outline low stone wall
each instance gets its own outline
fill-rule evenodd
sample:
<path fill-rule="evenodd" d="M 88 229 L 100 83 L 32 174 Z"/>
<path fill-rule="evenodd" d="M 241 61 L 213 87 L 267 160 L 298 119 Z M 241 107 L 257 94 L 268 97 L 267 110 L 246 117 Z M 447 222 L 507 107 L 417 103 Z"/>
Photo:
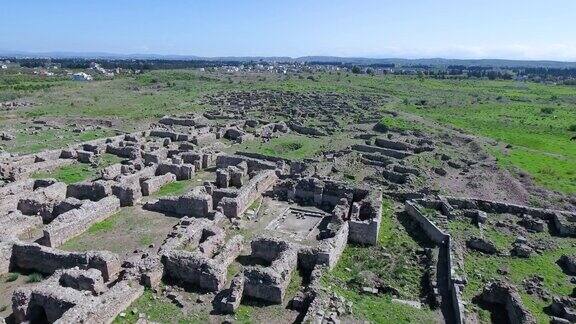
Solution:
<path fill-rule="evenodd" d="M 321 180 L 313 177 L 307 177 L 305 178 L 287 178 L 277 185 L 274 189 L 274 193 L 279 199 L 286 200 L 293 200 L 305 205 L 325 206 L 332 207 L 336 206 L 344 198 L 350 202 L 354 200 L 354 197 L 357 192 L 356 188 L 351 188 L 344 184 L 332 181 Z"/>
<path fill-rule="evenodd" d="M 549 221 L 554 225 L 558 235 L 576 237 L 576 213 L 569 212 L 550 209 L 544 209 L 502 202 L 468 198 L 461 198 L 446 196 L 440 196 L 439 199 L 447 201 L 451 205 L 461 209 L 473 209 L 480 210 L 487 213 L 508 213 L 520 216 L 525 215 L 529 215 L 533 217 Z"/>
<path fill-rule="evenodd" d="M 56 323 L 112 323 L 117 316 L 126 309 L 144 293 L 144 287 L 136 283 L 124 280 L 117 283 L 100 297 L 98 301 L 84 307 L 76 307 L 65 313 Z"/>
<path fill-rule="evenodd" d="M 249 182 L 240 188 L 237 192 L 236 197 L 225 197 L 220 200 L 218 204 L 225 216 L 232 218 L 240 217 L 251 204 L 273 185 L 278 179 L 275 172 L 270 170 L 263 171 L 254 176 Z"/>
<path fill-rule="evenodd" d="M 326 136 L 329 135 L 325 132 L 316 128 L 310 127 L 308 127 L 291 122 L 288 122 L 288 127 L 293 131 L 297 133 L 305 135 L 320 136 Z"/>
<path fill-rule="evenodd" d="M 171 173 L 167 173 L 167 174 L 159 176 L 154 177 L 150 179 L 143 181 L 141 185 L 142 193 L 144 196 L 148 196 L 157 191 L 163 186 L 172 182 L 176 181 L 176 176 Z"/>
<path fill-rule="evenodd" d="M 39 312 L 45 315 L 47 321 L 51 323 L 111 323 L 118 314 L 125 309 L 143 293 L 144 288 L 136 283 L 125 280 L 116 283 L 109 288 L 104 288 L 100 296 L 80 286 L 73 285 L 74 287 L 66 285 L 67 279 L 77 276 L 72 280 L 77 280 L 81 277 L 98 280 L 98 275 L 89 271 L 75 270 L 63 270 L 56 273 L 52 276 L 38 284 L 19 288 L 13 293 L 12 306 L 15 323 L 28 322 L 34 322 Z"/>
<path fill-rule="evenodd" d="M 32 237 L 34 230 L 43 226 L 43 220 L 41 216 L 23 215 L 21 212 L 17 211 L 4 216 L 0 217 L 0 240 L 4 237 L 11 237 L 25 239 L 35 239 Z"/>
<path fill-rule="evenodd" d="M 383 170 L 382 173 L 383 178 L 393 183 L 398 184 L 405 184 L 411 181 L 410 175 L 389 170 Z"/>
<path fill-rule="evenodd" d="M 50 160 L 38 162 L 32 164 L 20 166 L 13 168 L 9 175 L 9 179 L 13 181 L 26 178 L 32 174 L 36 172 L 43 171 L 51 171 L 61 167 L 73 164 L 75 161 L 72 159 L 59 159 L 55 160 Z"/>
<path fill-rule="evenodd" d="M 415 221 L 419 224 L 422 229 L 431 240 L 437 244 L 443 244 L 447 239 L 450 236 L 441 230 L 433 223 L 426 217 L 423 214 L 417 204 L 411 201 L 405 201 L 405 209 L 408 215 Z"/>
<path fill-rule="evenodd" d="M 215 258 L 211 258 L 210 254 L 205 254 L 199 251 L 192 252 L 181 250 L 170 250 L 164 252 L 161 259 L 164 266 L 164 275 L 188 285 L 192 285 L 210 291 L 218 291 L 222 289 L 226 283 L 227 279 L 227 268 L 241 252 L 243 236 L 235 236 L 227 242 L 220 252 Z"/>
<path fill-rule="evenodd" d="M 386 166 L 395 163 L 397 160 L 395 158 L 378 154 L 362 153 L 361 156 L 366 159 L 375 162 L 379 162 L 381 166 Z"/>
<path fill-rule="evenodd" d="M 86 230 L 93 224 L 105 219 L 117 212 L 120 207 L 120 200 L 114 196 L 110 196 L 102 199 L 97 202 L 85 202 L 80 208 L 71 210 L 56 217 L 50 224 L 46 225 L 41 243 L 46 246 L 55 247 L 60 245 L 71 238 L 76 236 L 82 233 Z"/>
<path fill-rule="evenodd" d="M 18 210 L 18 204 L 22 198 L 23 199 L 31 196 L 34 190 L 38 190 L 56 183 L 55 179 L 37 180 L 27 179 L 10 183 L 3 187 L 0 187 L 0 208 L 0 216 L 13 212 Z"/>
<path fill-rule="evenodd" d="M 256 153 L 238 151 L 234 153 L 237 155 L 244 156 L 250 158 L 261 160 L 268 161 L 275 163 L 282 162 L 290 164 L 292 161 L 288 159 L 272 156 Z"/>
<path fill-rule="evenodd" d="M 393 141 L 382 138 L 376 138 L 375 141 L 375 145 L 379 147 L 397 150 L 406 151 L 412 151 L 416 148 L 415 147 L 414 145 L 402 142 Z"/>
<path fill-rule="evenodd" d="M 166 162 L 158 165 L 156 171 L 156 175 L 163 175 L 169 173 L 175 174 L 177 180 L 187 180 L 192 178 L 195 173 L 195 169 L 194 165 L 190 164 L 177 164 Z"/>
<path fill-rule="evenodd" d="M 354 202 L 352 205 L 352 210 L 350 214 L 349 227 L 349 234 L 348 241 L 353 243 L 374 245 L 378 243 L 378 238 L 382 216 L 382 195 L 380 190 L 372 190 L 366 198 L 358 202 Z"/>
<path fill-rule="evenodd" d="M 313 262 L 304 267 L 304 268 L 312 270 L 317 265 L 325 266 L 330 269 L 335 267 L 343 252 L 349 239 L 349 223 L 343 223 L 336 233 L 334 237 L 327 239 L 321 241 L 317 247 L 312 250 L 312 253 L 315 257 Z M 299 265 L 305 265 L 300 260 L 300 254 L 299 257 Z"/>
<path fill-rule="evenodd" d="M 268 161 L 264 161 L 259 159 L 247 157 L 235 155 L 227 155 L 223 154 L 218 156 L 216 160 L 216 164 L 217 168 L 223 169 L 229 166 L 235 166 L 243 162 L 246 162 L 248 167 L 248 173 L 261 171 L 264 170 L 275 170 L 277 167 L 275 163 Z"/>
<path fill-rule="evenodd" d="M 6 196 L 15 195 L 25 192 L 28 192 L 34 190 L 36 180 L 30 179 L 23 180 L 12 182 L 0 188 L 0 196 L 6 199 Z"/>
<path fill-rule="evenodd" d="M 37 189 L 25 198 L 20 199 L 18 203 L 18 210 L 25 215 L 40 215 L 45 222 L 50 222 L 53 218 L 53 210 L 55 206 L 66 198 L 67 189 L 67 185 L 61 182 L 57 182 L 47 187 Z"/>
<path fill-rule="evenodd" d="M 120 201 L 120 206 L 124 207 L 127 206 L 134 206 L 142 197 L 142 190 L 138 181 L 129 181 L 122 183 L 117 183 L 112 186 L 112 191 L 113 195 L 117 197 Z"/>
<path fill-rule="evenodd" d="M 402 151 L 385 148 L 375 146 L 360 144 L 356 144 L 352 146 L 353 150 L 362 152 L 371 153 L 377 153 L 382 155 L 399 159 L 402 159 L 409 156 L 413 155 L 414 154 L 404 151 Z"/>
<path fill-rule="evenodd" d="M 0 275 L 2 275 L 6 274 L 10 271 L 11 267 L 12 250 L 13 248 L 14 240 L 3 237 L 1 238 L 0 239 Z"/>
<path fill-rule="evenodd" d="M 366 220 L 365 221 L 357 220 L 349 220 L 349 234 L 348 241 L 354 243 L 371 245 L 375 245 L 377 242 L 381 218 Z"/>
<path fill-rule="evenodd" d="M 78 199 L 83 200 L 87 199 L 93 201 L 98 201 L 108 196 L 112 195 L 112 186 L 113 182 L 109 181 L 101 180 L 90 182 L 84 182 L 73 184 L 68 185 L 66 193 L 67 197 L 73 197 Z"/>
<path fill-rule="evenodd" d="M 453 261 L 452 241 L 450 236 L 447 237 L 445 244 L 439 247 L 446 250 L 446 255 L 448 256 L 445 267 L 447 268 L 445 273 L 449 274 L 449 288 L 452 304 L 452 308 L 453 312 L 454 320 L 456 324 L 460 324 L 465 323 L 465 311 L 464 304 L 462 298 L 462 294 L 461 289 L 455 279 L 455 272 L 453 268 L 454 260 Z"/>
<path fill-rule="evenodd" d="M 160 148 L 158 149 L 150 152 L 146 152 L 142 153 L 142 159 L 143 157 L 145 163 L 148 164 L 159 164 L 163 161 L 167 159 L 168 153 L 168 149 L 164 148 Z"/>
<path fill-rule="evenodd" d="M 117 163 L 107 167 L 100 171 L 100 175 L 103 180 L 113 180 L 122 174 L 122 164 L 118 163 Z"/>
<path fill-rule="evenodd" d="M 81 269 L 88 269 L 93 268 L 100 271 L 105 281 L 108 281 L 116 277 L 120 270 L 121 260 L 117 255 L 107 251 L 91 251 L 83 253 L 69 252 L 43 246 L 33 243 L 28 243 L 18 242 L 13 245 L 11 260 L 11 269 L 14 269 L 38 272 L 45 274 L 52 274 L 60 269 L 68 269 L 78 267 Z"/>
<path fill-rule="evenodd" d="M 447 288 L 450 293 L 452 313 L 455 323 L 464 323 L 465 321 L 464 315 L 465 313 L 461 295 L 461 290 L 455 278 L 455 272 L 453 269 L 453 256 L 451 239 L 450 235 L 445 233 L 441 230 L 421 212 L 419 205 L 415 202 L 408 199 L 405 203 L 405 210 L 410 217 L 420 225 L 421 229 L 425 232 L 429 239 L 438 245 L 439 249 L 443 249 L 446 256 L 446 263 L 440 266 L 445 268 L 445 270 L 448 276 L 447 280 L 448 281 L 442 284 L 449 286 Z M 439 208 L 442 202 L 437 202 Z"/>
<path fill-rule="evenodd" d="M 238 273 L 231 281 L 230 287 L 225 291 L 224 295 L 221 299 L 217 301 L 216 306 L 217 310 L 222 313 L 229 314 L 234 313 L 240 305 L 241 300 L 244 288 L 244 277 L 242 273 Z"/>
<path fill-rule="evenodd" d="M 144 205 L 144 209 L 165 213 L 173 214 L 181 216 L 206 217 L 213 211 L 213 205 L 212 196 L 207 193 L 205 188 L 200 186 L 201 187 L 196 187 L 187 193 L 179 197 L 172 197 L 162 198 L 148 202 Z"/>
<path fill-rule="evenodd" d="M 297 267 L 297 253 L 296 249 L 286 242 L 277 239 L 265 237 L 255 238 L 251 243 L 253 257 L 259 258 L 271 263 L 269 267 L 250 266 L 244 268 L 244 273 L 245 281 L 243 294 L 246 296 L 274 303 L 282 303 L 286 290 L 291 278 L 292 272 Z"/>
<path fill-rule="evenodd" d="M 191 139 L 191 135 L 187 134 L 174 132 L 165 130 L 151 130 L 150 132 L 150 136 L 155 137 L 166 138 L 170 138 L 170 140 L 175 141 L 188 141 Z"/>
<path fill-rule="evenodd" d="M 122 158 L 127 158 L 132 160 L 136 159 L 141 158 L 141 151 L 139 147 L 137 146 L 130 145 L 122 146 L 116 146 L 110 144 L 106 146 L 106 153 L 112 154 Z"/>

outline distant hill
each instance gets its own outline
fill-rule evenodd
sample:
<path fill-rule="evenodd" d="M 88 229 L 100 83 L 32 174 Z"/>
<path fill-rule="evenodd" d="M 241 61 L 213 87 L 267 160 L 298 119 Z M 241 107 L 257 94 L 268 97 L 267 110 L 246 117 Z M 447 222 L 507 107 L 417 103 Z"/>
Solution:
<path fill-rule="evenodd" d="M 392 58 L 374 58 L 352 57 L 320 56 L 307 56 L 295 58 L 287 57 L 248 57 L 244 56 L 208 57 L 189 55 L 134 54 L 118 54 L 102 52 L 88 52 L 84 53 L 68 52 L 53 52 L 33 53 L 17 51 L 0 51 L 0 57 L 29 58 L 70 58 L 93 59 L 130 59 L 147 60 L 151 59 L 160 60 L 191 60 L 249 62 L 259 61 L 268 62 L 316 62 L 323 63 L 368 65 L 379 64 L 394 64 L 397 66 L 408 66 L 421 65 L 439 67 L 444 67 L 452 65 L 471 66 L 498 67 L 523 67 L 564 68 L 576 68 L 576 62 L 570 62 L 539 60 L 476 59 L 454 59 L 434 58 L 414 59 Z"/>

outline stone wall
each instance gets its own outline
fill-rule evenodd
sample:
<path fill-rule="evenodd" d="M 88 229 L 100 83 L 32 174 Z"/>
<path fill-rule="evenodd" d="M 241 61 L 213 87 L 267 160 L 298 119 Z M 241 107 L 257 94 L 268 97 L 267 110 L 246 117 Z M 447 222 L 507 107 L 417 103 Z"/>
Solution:
<path fill-rule="evenodd" d="M 20 212 L 16 211 L 0 217 L 0 239 L 4 237 L 9 237 L 25 239 L 34 239 L 35 229 L 40 228 L 43 224 L 43 220 L 41 216 L 24 215 Z"/>
<path fill-rule="evenodd" d="M 98 201 L 108 196 L 112 195 L 112 186 L 113 182 L 109 181 L 101 180 L 90 182 L 84 182 L 73 184 L 68 185 L 67 190 L 67 197 L 73 197 L 82 200 L 86 199 L 94 201 Z"/>
<path fill-rule="evenodd" d="M 239 189 L 238 189 L 235 197 L 225 197 L 220 200 L 218 204 L 225 216 L 232 218 L 240 217 L 251 204 L 273 185 L 278 179 L 275 172 L 271 170 L 266 170 L 257 174 L 246 184 Z"/>
<path fill-rule="evenodd" d="M 147 196 L 151 195 L 153 193 L 158 191 L 163 186 L 172 182 L 176 181 L 176 176 L 171 173 L 167 173 L 167 174 L 159 176 L 154 177 L 150 179 L 143 181 L 141 185 L 142 195 Z"/>
<path fill-rule="evenodd" d="M 487 284 L 479 297 L 483 302 L 490 303 L 501 304 L 505 309 L 510 323 L 536 323 L 536 321 L 528 311 L 524 307 L 520 295 L 514 287 L 504 282 L 496 281 Z"/>
<path fill-rule="evenodd" d="M 201 186 L 194 188 L 187 193 L 179 197 L 172 197 L 162 198 L 148 202 L 143 207 L 148 210 L 184 216 L 201 217 L 208 217 L 213 210 L 212 196 L 207 193 L 205 188 Z"/>
<path fill-rule="evenodd" d="M 156 129 L 158 130 L 151 130 L 150 132 L 150 136 L 155 137 L 165 138 L 169 138 L 172 141 L 188 141 L 192 138 L 191 135 L 182 133 L 173 132 L 173 131 L 162 130 Z"/>
<path fill-rule="evenodd" d="M 319 265 L 325 266 L 330 269 L 335 267 L 341 255 L 344 250 L 349 239 L 349 223 L 343 223 L 335 234 L 335 236 L 327 239 L 321 240 L 317 247 L 311 249 L 309 255 L 303 256 L 300 252 L 298 262 L 300 267 L 310 270 Z"/>
<path fill-rule="evenodd" d="M 408 152 L 379 147 L 375 146 L 360 144 L 356 144 L 352 146 L 353 150 L 362 152 L 371 153 L 377 153 L 386 156 L 398 159 L 402 159 L 409 156 L 414 155 Z"/>
<path fill-rule="evenodd" d="M 110 196 L 102 199 L 97 202 L 86 201 L 80 208 L 71 210 L 58 216 L 49 224 L 45 227 L 41 244 L 52 247 L 56 247 L 60 245 L 71 238 L 76 236 L 82 233 L 86 230 L 93 224 L 105 219 L 117 212 L 120 207 L 120 200 L 114 196 Z"/>
<path fill-rule="evenodd" d="M 199 250 L 192 252 L 174 249 L 164 251 L 162 255 L 162 262 L 164 266 L 164 275 L 182 283 L 195 286 L 210 291 L 218 291 L 222 289 L 226 283 L 227 279 L 227 268 L 241 252 L 243 237 L 238 235 L 230 239 L 215 257 L 211 258 L 213 253 L 205 253 Z"/>
<path fill-rule="evenodd" d="M 81 269 L 87 269 L 91 268 L 98 269 L 102 274 L 105 281 L 115 278 L 120 270 L 121 261 L 117 255 L 107 251 L 91 251 L 83 253 L 73 252 L 69 252 L 43 246 L 33 243 L 16 242 L 13 246 L 11 260 L 11 269 L 23 270 L 47 274 L 51 274 L 55 272 L 59 269 L 68 269 L 78 267 Z"/>
<path fill-rule="evenodd" d="M 179 118 L 181 117 L 163 116 L 159 121 L 159 123 L 166 125 L 173 126 L 171 125 L 190 126 L 195 126 L 197 123 L 198 117 L 185 117 Z"/>
<path fill-rule="evenodd" d="M 449 236 L 441 230 L 433 223 L 426 217 L 425 217 L 416 203 L 412 201 L 405 201 L 405 209 L 408 215 L 415 221 L 419 224 L 421 228 L 431 240 L 437 244 L 443 244 Z"/>
<path fill-rule="evenodd" d="M 74 270 L 63 270 L 56 273 L 47 279 L 35 285 L 18 288 L 13 294 L 12 305 L 15 323 L 41 321 L 44 315 L 49 323 L 111 323 L 118 314 L 125 309 L 143 293 L 144 288 L 137 284 L 125 280 L 117 282 L 109 288 L 103 288 L 102 294 L 96 294 L 82 286 L 72 285 L 67 285 L 68 279 L 78 280 L 82 277 L 98 281 L 98 275 L 90 271 Z"/>
<path fill-rule="evenodd" d="M 169 173 L 175 174 L 177 180 L 187 180 L 192 178 L 195 173 L 195 169 L 194 165 L 190 164 L 176 164 L 168 162 L 163 163 L 159 164 L 156 170 L 156 175 L 163 175 Z"/>
<path fill-rule="evenodd" d="M 374 190 L 363 200 L 352 203 L 352 210 L 350 214 L 349 227 L 349 241 L 354 243 L 374 245 L 377 244 L 382 214 L 382 195 L 380 190 Z"/>
<path fill-rule="evenodd" d="M 280 240 L 268 237 L 258 237 L 251 241 L 252 257 L 259 258 L 271 263 L 269 267 L 254 266 L 244 267 L 244 273 L 245 281 L 243 294 L 250 297 L 263 300 L 274 303 L 282 303 L 286 290 L 291 278 L 292 272 L 297 267 L 297 250 L 288 243 Z"/>
<path fill-rule="evenodd" d="M 235 155 L 228 155 L 222 154 L 217 157 L 216 162 L 216 166 L 223 169 L 229 166 L 235 166 L 243 162 L 246 162 L 248 167 L 248 173 L 256 172 L 264 170 L 275 170 L 277 167 L 275 163 L 258 159 Z"/>

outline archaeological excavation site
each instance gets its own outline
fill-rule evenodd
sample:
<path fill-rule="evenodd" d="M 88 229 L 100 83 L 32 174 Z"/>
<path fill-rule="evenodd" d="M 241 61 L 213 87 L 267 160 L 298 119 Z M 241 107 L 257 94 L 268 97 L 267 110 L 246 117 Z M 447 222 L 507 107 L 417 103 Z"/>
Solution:
<path fill-rule="evenodd" d="M 546 191 L 498 166 L 496 159 L 486 153 L 487 140 L 410 115 L 379 108 L 390 98 L 261 91 L 214 92 L 200 98 L 205 111 L 164 116 L 133 132 L 123 132 L 33 154 L 0 154 L 0 322 L 13 323 L 248 323 L 359 323 L 364 321 L 386 323 L 576 323 L 576 215 L 568 197 Z M 63 181 L 61 172 L 79 168 L 90 170 L 88 178 Z M 29 124 L 49 129 L 54 121 L 37 117 Z M 532 197 L 541 197 L 538 207 Z"/>

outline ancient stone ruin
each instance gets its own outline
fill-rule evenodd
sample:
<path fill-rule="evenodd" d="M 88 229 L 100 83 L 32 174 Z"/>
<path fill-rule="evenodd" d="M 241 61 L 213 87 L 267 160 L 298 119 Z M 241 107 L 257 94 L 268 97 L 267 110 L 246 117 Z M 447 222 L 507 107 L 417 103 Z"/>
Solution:
<path fill-rule="evenodd" d="M 0 273 L 16 272 L 39 273 L 47 277 L 40 282 L 16 288 L 12 295 L 12 319 L 16 322 L 102 323 L 114 320 L 148 289 L 157 290 L 162 285 L 213 293 L 212 310 L 218 314 L 233 314 L 244 300 L 257 300 L 272 304 L 285 304 L 287 287 L 296 272 L 305 274 L 305 284 L 289 303 L 302 314 L 301 321 L 326 322 L 327 311 L 342 302 L 327 295 L 320 282 L 321 276 L 335 267 L 347 245 L 370 246 L 379 244 L 384 199 L 395 202 L 417 228 L 434 246 L 427 251 L 430 260 L 429 283 L 432 299 L 443 308 L 446 322 L 466 323 L 465 303 L 461 300 L 466 281 L 459 275 L 462 248 L 496 255 L 506 253 L 516 257 L 529 258 L 539 251 L 536 243 L 519 238 L 504 251 L 481 233 L 467 238 L 464 244 L 450 234 L 448 223 L 462 217 L 481 230 L 492 214 L 510 214 L 524 230 L 541 233 L 549 230 L 560 237 L 576 237 L 576 215 L 570 212 L 530 207 L 491 200 L 448 196 L 414 188 L 424 171 L 407 162 L 420 154 L 434 152 L 436 143 L 425 136 L 410 133 L 398 139 L 365 132 L 360 135 L 363 142 L 310 160 L 294 161 L 252 152 L 234 151 L 235 145 L 256 139 L 265 141 L 292 132 L 316 138 L 330 135 L 330 116 L 323 116 L 324 128 L 304 126 L 299 119 L 283 121 L 242 118 L 256 108 L 249 107 L 243 111 L 209 111 L 205 115 L 167 116 L 150 126 L 149 130 L 81 143 L 64 149 L 0 159 L 0 177 L 7 182 L 0 189 Z M 68 241 L 84 234 L 93 226 L 128 208 L 174 219 L 175 225 L 158 246 L 126 255 L 104 251 L 75 252 L 61 249 Z M 476 298 L 481 302 L 503 310 L 511 323 L 531 323 L 535 320 L 521 303 L 516 288 L 507 283 L 493 282 Z M 93 164 L 104 154 L 114 155 L 123 161 L 101 169 L 97 178 L 70 184 L 51 179 L 30 178 L 38 170 L 47 171 L 78 163 Z M 360 184 L 345 180 L 339 170 L 341 161 L 355 161 L 371 172 Z M 574 321 L 572 297 L 554 300 L 552 307 L 556 318 Z M 157 196 L 157 192 L 169 184 L 191 182 L 185 193 Z M 576 274 L 574 255 L 566 255 L 558 261 L 567 273 Z M 353 109 L 332 98 L 326 105 L 348 115 Z M 194 182 L 199 174 L 208 175 L 209 180 Z M 435 175 L 446 174 L 445 169 L 436 166 Z M 179 305 L 186 303 L 173 295 L 173 299 Z M 453 161 L 452 169 L 465 167 Z M 304 109 L 298 116 L 313 113 Z M 312 103 L 320 99 L 307 97 Z"/>

